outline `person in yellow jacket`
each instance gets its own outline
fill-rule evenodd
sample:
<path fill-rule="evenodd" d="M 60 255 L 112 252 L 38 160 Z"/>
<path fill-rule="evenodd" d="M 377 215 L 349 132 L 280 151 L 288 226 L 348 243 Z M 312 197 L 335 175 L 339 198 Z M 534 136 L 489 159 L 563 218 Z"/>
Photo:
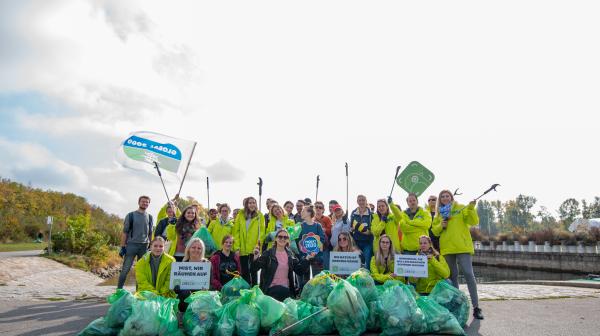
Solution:
<path fill-rule="evenodd" d="M 135 271 L 138 292 L 145 291 L 150 291 L 160 296 L 176 298 L 176 293 L 169 288 L 170 284 L 171 264 L 176 260 L 171 256 L 164 252 L 164 245 L 165 241 L 162 237 L 158 236 L 151 241 L 151 249 L 135 265 Z"/>
<path fill-rule="evenodd" d="M 233 220 L 229 219 L 229 215 L 231 210 L 228 204 L 224 203 L 219 205 L 218 212 L 220 216 L 215 219 L 210 221 L 208 226 L 208 230 L 212 237 L 218 250 L 220 250 L 222 246 L 222 242 L 224 237 L 231 234 L 233 229 Z"/>
<path fill-rule="evenodd" d="M 191 239 L 193 235 L 200 227 L 200 225 L 195 206 L 190 205 L 184 209 L 183 214 L 178 219 L 175 225 L 168 225 L 166 231 L 168 246 L 168 254 L 172 256 L 179 262 L 183 259 L 187 242 Z"/>
<path fill-rule="evenodd" d="M 472 265 L 472 256 L 474 253 L 474 248 L 470 231 L 470 227 L 478 224 L 479 218 L 475 206 L 477 201 L 471 201 L 468 206 L 464 206 L 454 201 L 453 194 L 448 190 L 442 190 L 438 197 L 437 211 L 433 223 L 432 231 L 435 235 L 440 237 L 440 253 L 445 257 L 450 269 L 450 278 L 454 287 L 459 288 L 458 277 L 458 268 L 459 264 L 466 281 L 474 309 L 473 316 L 477 319 L 483 319 L 483 315 L 478 305 L 478 299 L 476 283 Z"/>
<path fill-rule="evenodd" d="M 414 255 L 418 253 L 419 249 L 419 237 L 423 235 L 427 234 L 432 221 L 430 214 L 422 208 L 418 206 L 418 200 L 416 194 L 410 192 L 406 200 L 408 207 L 405 211 L 401 211 L 396 205 L 392 203 L 391 208 L 394 215 L 401 218 L 400 223 L 400 228 L 403 234 L 402 245 L 403 254 L 407 254 Z M 387 201 L 392 201 L 390 196 Z"/>
<path fill-rule="evenodd" d="M 392 242 L 393 248 L 396 253 L 401 253 L 402 249 L 401 243 L 403 238 L 400 229 L 400 224 L 401 218 L 399 209 L 397 212 L 399 214 L 390 213 L 390 207 L 384 198 L 377 201 L 377 211 L 374 215 L 371 223 L 372 231 L 374 238 L 373 247 L 374 251 L 378 250 L 380 236 L 383 234 L 387 235 Z M 394 207 L 396 205 L 389 203 Z M 391 198 L 387 199 L 391 201 Z"/>
<path fill-rule="evenodd" d="M 271 248 L 275 240 L 275 233 L 280 229 L 284 229 L 290 226 L 294 226 L 295 224 L 294 220 L 289 218 L 283 208 L 278 204 L 272 204 L 270 211 L 269 220 L 265 233 L 264 238 L 264 242 L 267 243 L 267 249 Z"/>
<path fill-rule="evenodd" d="M 251 264 L 254 250 L 257 246 L 261 247 L 264 241 L 265 231 L 264 216 L 258 209 L 255 197 L 247 197 L 243 202 L 243 209 L 240 210 L 234 220 L 233 232 L 234 240 L 234 249 L 240 258 L 242 272 L 242 276 L 252 287 L 258 283 L 257 273 L 251 271 Z"/>
<path fill-rule="evenodd" d="M 425 295 L 429 294 L 437 283 L 446 279 L 450 276 L 450 269 L 445 259 L 433 246 L 430 237 L 427 235 L 422 235 L 419 239 L 420 249 L 419 254 L 428 256 L 428 278 L 410 278 L 410 282 L 415 284 L 417 293 Z"/>
<path fill-rule="evenodd" d="M 397 280 L 404 283 L 405 281 L 404 277 L 397 276 L 394 272 L 395 254 L 390 237 L 385 234 L 382 234 L 379 239 L 379 245 L 375 255 L 371 259 L 370 266 L 371 275 L 377 284 L 382 284 L 389 280 Z"/>

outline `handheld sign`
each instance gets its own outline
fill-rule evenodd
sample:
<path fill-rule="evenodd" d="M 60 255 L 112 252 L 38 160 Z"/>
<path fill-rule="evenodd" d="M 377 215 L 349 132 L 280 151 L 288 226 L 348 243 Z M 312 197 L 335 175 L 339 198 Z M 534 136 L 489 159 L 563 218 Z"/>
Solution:
<path fill-rule="evenodd" d="M 170 289 L 173 289 L 177 284 L 182 289 L 186 290 L 191 289 L 201 290 L 204 289 L 209 289 L 210 284 L 211 266 L 211 262 L 173 262 L 171 266 Z"/>
<path fill-rule="evenodd" d="M 428 278 L 428 263 L 427 256 L 421 255 L 406 255 L 396 254 L 395 256 L 394 273 L 399 276 L 422 278 Z"/>
<path fill-rule="evenodd" d="M 356 271 L 361 267 L 361 263 L 360 256 L 358 252 L 335 252 L 331 251 L 330 254 L 330 270 L 333 274 L 340 275 L 347 275 L 351 274 Z"/>
<path fill-rule="evenodd" d="M 435 177 L 432 172 L 417 161 L 412 161 L 399 175 L 396 180 L 397 184 L 404 190 L 409 193 L 415 193 L 417 197 L 421 195 L 433 182 Z"/>
<path fill-rule="evenodd" d="M 313 253 L 317 253 L 317 254 L 321 251 L 323 244 L 321 241 L 320 236 L 312 232 L 310 232 L 304 235 L 299 243 L 299 248 L 302 253 L 308 254 Z"/>

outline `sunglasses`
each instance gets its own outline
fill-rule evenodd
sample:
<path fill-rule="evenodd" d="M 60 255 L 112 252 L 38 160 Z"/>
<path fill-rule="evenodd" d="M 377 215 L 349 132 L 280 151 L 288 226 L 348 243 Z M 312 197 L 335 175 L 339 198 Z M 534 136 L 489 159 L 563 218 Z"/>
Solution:
<path fill-rule="evenodd" d="M 287 236 L 278 236 L 275 238 L 282 240 L 289 240 L 289 237 Z"/>
<path fill-rule="evenodd" d="M 430 199 L 427 201 L 431 202 L 438 201 L 435 199 Z"/>
<path fill-rule="evenodd" d="M 345 241 L 349 240 L 345 237 L 341 237 L 337 239 L 339 240 L 337 241 Z"/>
<path fill-rule="evenodd" d="M 322 206 L 315 206 L 315 209 L 324 209 L 324 207 Z"/>

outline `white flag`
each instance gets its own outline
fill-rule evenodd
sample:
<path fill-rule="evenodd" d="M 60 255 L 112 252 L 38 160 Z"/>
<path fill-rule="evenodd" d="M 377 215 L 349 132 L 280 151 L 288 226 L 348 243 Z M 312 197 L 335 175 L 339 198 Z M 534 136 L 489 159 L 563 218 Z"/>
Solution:
<path fill-rule="evenodd" d="M 151 173 L 156 174 L 154 162 L 157 163 L 162 172 L 169 172 L 174 174 L 181 182 L 187 166 L 191 159 L 196 142 L 175 138 L 154 132 L 142 131 L 132 133 L 122 142 L 117 155 L 118 160 L 123 166 L 134 169 L 147 171 Z"/>

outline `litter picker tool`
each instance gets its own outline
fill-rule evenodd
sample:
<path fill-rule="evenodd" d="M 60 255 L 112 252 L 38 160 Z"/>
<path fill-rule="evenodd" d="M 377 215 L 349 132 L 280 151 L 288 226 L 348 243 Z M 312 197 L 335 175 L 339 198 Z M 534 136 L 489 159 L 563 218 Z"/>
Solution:
<path fill-rule="evenodd" d="M 397 166 L 394 179 L 393 182 L 393 183 L 390 193 L 389 197 L 391 197 L 393 192 L 394 186 L 396 185 L 396 181 L 400 170 L 401 168 L 400 164 L 399 166 Z"/>
<path fill-rule="evenodd" d="M 315 203 L 318 199 L 319 184 L 320 180 L 320 175 L 317 175 L 316 180 L 316 188 Z"/>

